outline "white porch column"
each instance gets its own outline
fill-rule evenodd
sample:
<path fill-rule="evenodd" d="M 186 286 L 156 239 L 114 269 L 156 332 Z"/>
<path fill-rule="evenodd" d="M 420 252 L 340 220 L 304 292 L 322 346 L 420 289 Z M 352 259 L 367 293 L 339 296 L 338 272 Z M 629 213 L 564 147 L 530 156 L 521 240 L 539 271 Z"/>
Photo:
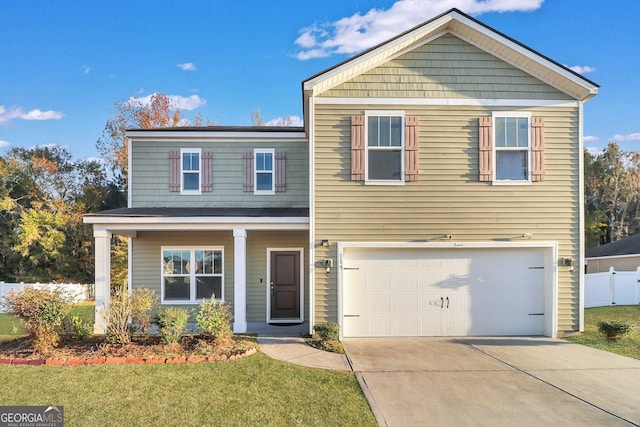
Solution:
<path fill-rule="evenodd" d="M 234 333 L 243 333 L 247 331 L 246 308 L 246 238 L 247 234 L 246 229 L 233 229 L 234 243 L 234 318 L 233 329 Z"/>
<path fill-rule="evenodd" d="M 104 310 L 105 303 L 109 303 L 110 295 L 111 241 L 112 233 L 106 230 L 94 230 L 95 248 L 95 316 L 94 333 L 103 334 L 106 332 L 106 322 Z"/>

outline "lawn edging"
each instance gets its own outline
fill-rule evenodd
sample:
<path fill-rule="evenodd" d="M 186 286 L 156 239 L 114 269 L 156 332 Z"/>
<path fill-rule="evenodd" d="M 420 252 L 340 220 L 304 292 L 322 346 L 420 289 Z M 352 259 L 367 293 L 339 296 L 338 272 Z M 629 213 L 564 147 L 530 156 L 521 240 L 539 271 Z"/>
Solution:
<path fill-rule="evenodd" d="M 62 358 L 40 358 L 36 359 L 14 358 L 0 358 L 0 365 L 31 366 L 51 365 L 78 366 L 100 364 L 166 364 L 187 363 L 220 362 L 237 360 L 257 353 L 257 349 L 254 346 L 246 351 L 230 355 L 192 356 L 166 357 L 140 357 L 108 356 L 81 358 L 76 357 Z"/>

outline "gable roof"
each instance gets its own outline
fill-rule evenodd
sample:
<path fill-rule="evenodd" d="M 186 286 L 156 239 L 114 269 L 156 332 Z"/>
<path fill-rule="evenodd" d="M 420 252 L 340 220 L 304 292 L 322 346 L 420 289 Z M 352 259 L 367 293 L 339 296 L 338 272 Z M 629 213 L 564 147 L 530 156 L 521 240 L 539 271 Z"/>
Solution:
<path fill-rule="evenodd" d="M 304 98 L 318 95 L 436 38 L 448 33 L 452 34 L 539 79 L 577 100 L 585 101 L 597 94 L 599 85 L 557 62 L 454 8 L 391 39 L 369 49 L 333 67 L 323 71 L 302 82 Z M 305 109 L 308 103 L 304 102 Z"/>
<path fill-rule="evenodd" d="M 586 255 L 587 258 L 594 258 L 627 255 L 633 255 L 637 254 L 640 255 L 640 234 L 636 234 L 598 247 L 587 250 Z"/>

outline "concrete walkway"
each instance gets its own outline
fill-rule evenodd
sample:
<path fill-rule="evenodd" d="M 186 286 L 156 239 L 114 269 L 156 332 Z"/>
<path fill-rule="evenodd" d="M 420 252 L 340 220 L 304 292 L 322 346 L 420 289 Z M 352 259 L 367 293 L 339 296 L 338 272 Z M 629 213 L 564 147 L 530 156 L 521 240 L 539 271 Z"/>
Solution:
<path fill-rule="evenodd" d="M 328 352 L 316 349 L 308 345 L 302 337 L 272 336 L 265 336 L 259 335 L 257 340 L 263 352 L 272 358 L 300 365 L 311 367 L 344 371 L 351 371 L 351 368 L 345 356 L 341 354 Z"/>

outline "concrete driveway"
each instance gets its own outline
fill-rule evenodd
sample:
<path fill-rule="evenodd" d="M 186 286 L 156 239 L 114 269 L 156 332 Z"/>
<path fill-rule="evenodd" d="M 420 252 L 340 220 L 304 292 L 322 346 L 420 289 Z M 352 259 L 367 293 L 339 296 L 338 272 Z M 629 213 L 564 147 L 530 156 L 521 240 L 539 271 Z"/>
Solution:
<path fill-rule="evenodd" d="M 548 338 L 509 338 L 439 338 L 347 339 L 343 342 L 348 357 L 379 424 L 385 426 L 618 426 L 640 425 L 640 361 L 560 340 Z"/>

